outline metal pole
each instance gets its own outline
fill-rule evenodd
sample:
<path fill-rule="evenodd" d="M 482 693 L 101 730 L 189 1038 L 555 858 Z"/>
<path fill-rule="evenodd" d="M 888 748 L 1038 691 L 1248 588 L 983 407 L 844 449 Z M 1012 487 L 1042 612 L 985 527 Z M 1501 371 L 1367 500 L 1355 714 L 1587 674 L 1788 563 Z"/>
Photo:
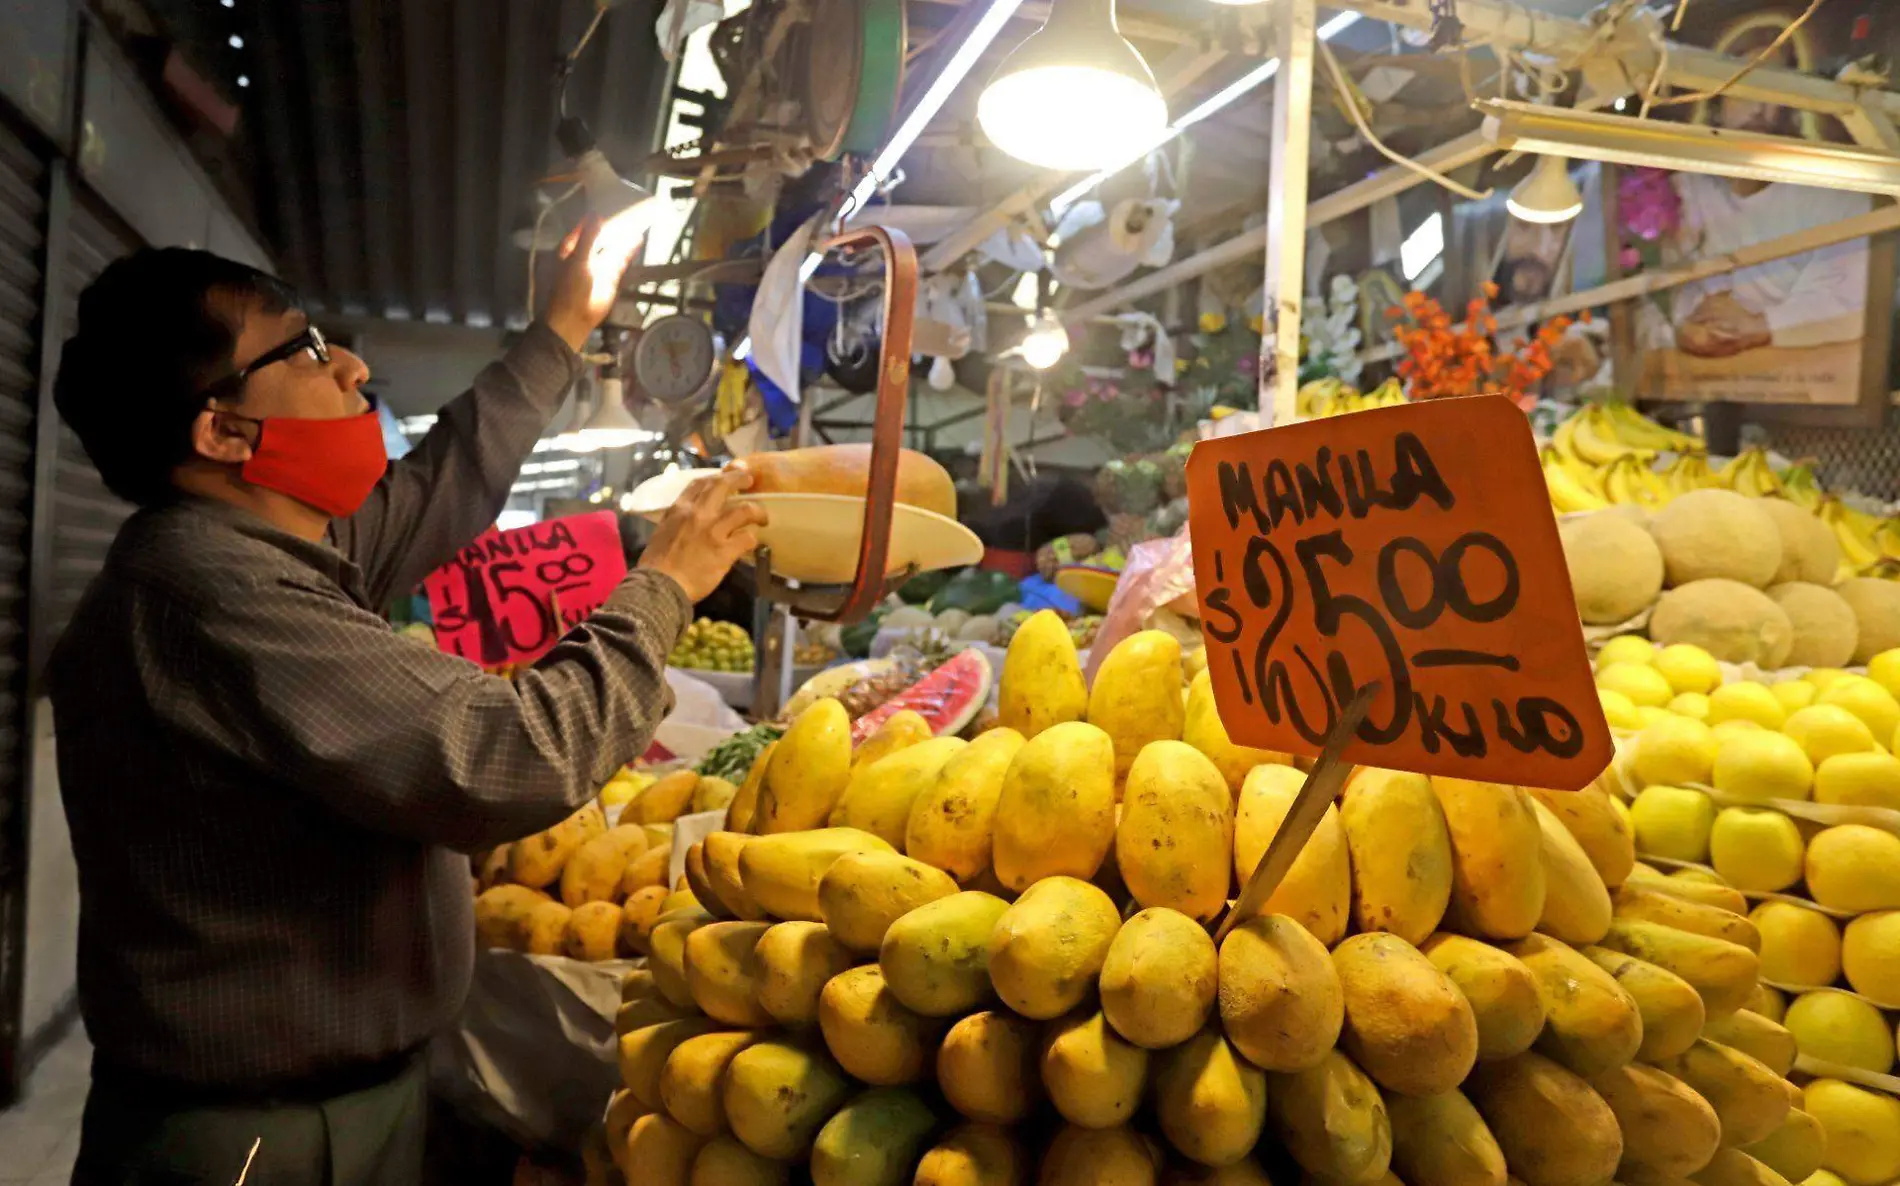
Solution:
<path fill-rule="evenodd" d="M 1292 423 L 1296 418 L 1307 206 L 1316 28 L 1316 0 L 1282 0 L 1277 30 L 1280 68 L 1275 77 L 1271 162 L 1264 285 L 1266 323 L 1275 326 L 1273 357 L 1260 359 L 1258 392 L 1260 410 L 1275 424 Z"/>

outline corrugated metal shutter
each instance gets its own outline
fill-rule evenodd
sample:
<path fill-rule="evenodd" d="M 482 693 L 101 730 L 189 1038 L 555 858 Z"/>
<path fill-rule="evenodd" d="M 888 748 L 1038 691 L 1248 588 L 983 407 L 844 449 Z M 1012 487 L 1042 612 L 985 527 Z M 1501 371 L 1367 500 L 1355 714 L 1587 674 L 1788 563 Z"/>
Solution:
<path fill-rule="evenodd" d="M 102 567 L 114 536 L 133 508 L 108 492 L 77 437 L 61 424 L 53 518 L 53 592 L 50 625 L 56 637 L 73 613 L 91 580 Z M 75 327 L 79 294 L 115 259 L 139 246 L 136 236 L 82 192 L 74 194 L 67 272 L 61 285 L 66 307 L 61 310 L 61 339 L 69 338 Z"/>
<path fill-rule="evenodd" d="M 20 1041 L 17 993 L 25 954 L 18 944 L 24 900 L 26 843 L 23 824 L 27 796 L 23 778 L 27 655 L 26 576 L 35 449 L 35 412 L 38 400 L 38 360 L 47 228 L 47 160 L 4 119 L 0 119 L 0 999 L 0 1060 L 11 1063 Z M 5 1066 L 8 1078 L 18 1068 Z M 0 1077 L 0 1095 L 8 1086 Z"/>

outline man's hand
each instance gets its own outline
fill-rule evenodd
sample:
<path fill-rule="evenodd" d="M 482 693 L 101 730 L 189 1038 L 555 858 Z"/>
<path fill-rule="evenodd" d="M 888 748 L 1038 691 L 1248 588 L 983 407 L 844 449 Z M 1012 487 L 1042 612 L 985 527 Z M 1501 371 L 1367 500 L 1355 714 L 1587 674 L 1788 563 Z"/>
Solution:
<path fill-rule="evenodd" d="M 1679 330 L 1678 347 L 1690 355 L 1711 358 L 1725 358 L 1772 344 L 1772 331 L 1764 316 L 1747 308 L 1727 292 L 1716 292 L 1704 298 Z"/>
<path fill-rule="evenodd" d="M 561 247 L 559 268 L 545 315 L 546 323 L 577 353 L 612 309 L 624 273 L 644 238 L 604 230 L 600 218 L 590 213 L 569 234 Z"/>
<path fill-rule="evenodd" d="M 736 465 L 715 477 L 691 482 L 674 506 L 666 512 L 638 562 L 638 567 L 663 573 L 676 581 L 695 604 L 712 594 L 735 562 L 758 547 L 756 529 L 767 524 L 767 514 L 758 504 L 732 501 L 734 495 L 752 485 L 752 474 Z"/>

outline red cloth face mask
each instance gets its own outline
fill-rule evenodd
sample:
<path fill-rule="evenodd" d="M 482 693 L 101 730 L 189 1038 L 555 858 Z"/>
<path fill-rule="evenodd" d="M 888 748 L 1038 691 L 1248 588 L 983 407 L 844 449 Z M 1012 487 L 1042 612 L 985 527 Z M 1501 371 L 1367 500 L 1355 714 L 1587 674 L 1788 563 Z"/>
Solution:
<path fill-rule="evenodd" d="M 242 478 L 253 485 L 280 492 L 338 519 L 354 515 L 386 473 L 388 463 L 382 427 L 376 410 L 359 415 L 335 419 L 271 417 L 254 421 L 260 428 L 249 459 L 242 465 Z"/>

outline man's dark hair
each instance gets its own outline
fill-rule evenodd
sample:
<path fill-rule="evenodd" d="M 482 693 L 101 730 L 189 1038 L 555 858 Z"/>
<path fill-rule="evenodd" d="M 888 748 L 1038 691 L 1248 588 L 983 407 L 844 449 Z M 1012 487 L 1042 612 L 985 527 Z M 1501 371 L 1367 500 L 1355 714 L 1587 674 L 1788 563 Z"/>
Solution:
<path fill-rule="evenodd" d="M 80 295 L 76 331 L 64 346 L 53 395 L 60 416 L 79 438 L 109 490 L 141 506 L 163 501 L 172 494 L 171 473 L 191 455 L 190 427 L 203 407 L 203 388 L 233 370 L 235 344 L 246 312 L 281 313 L 300 305 L 292 287 L 252 267 L 198 249 L 144 249 L 115 261 Z"/>

